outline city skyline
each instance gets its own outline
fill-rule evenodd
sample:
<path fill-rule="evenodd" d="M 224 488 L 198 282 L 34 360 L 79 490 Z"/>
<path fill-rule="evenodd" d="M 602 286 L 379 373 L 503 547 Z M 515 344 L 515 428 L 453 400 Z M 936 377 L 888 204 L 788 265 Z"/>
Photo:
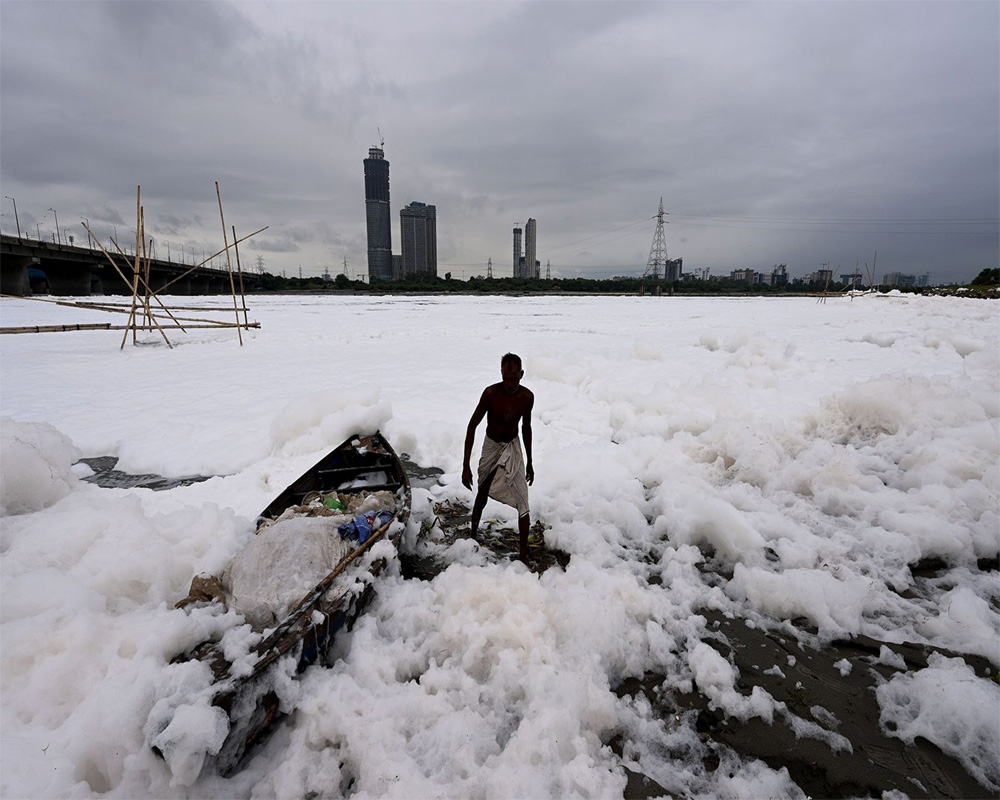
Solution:
<path fill-rule="evenodd" d="M 878 254 L 879 270 L 965 281 L 998 261 L 1000 206 L 1000 5 L 992 3 L 847 4 L 507 3 L 455 5 L 161 3 L 6 3 L 0 37 L 0 175 L 4 233 L 55 234 L 84 239 L 83 217 L 102 239 L 135 226 L 135 185 L 142 184 L 147 231 L 176 252 L 214 252 L 222 243 L 214 181 L 219 180 L 228 222 L 244 232 L 270 226 L 245 247 L 275 274 L 338 272 L 345 257 L 352 273 L 367 272 L 367 218 L 358 201 L 364 188 L 357 157 L 384 138 L 393 162 L 393 194 L 432 201 L 447 224 L 438 234 L 438 268 L 460 278 L 487 272 L 510 276 L 511 221 L 527 210 L 544 225 L 544 253 L 554 277 L 643 274 L 660 196 L 664 197 L 667 248 L 690 271 L 707 268 L 716 275 L 786 263 L 792 277 L 812 272 L 825 263 L 848 273 Z M 514 31 L 538 57 L 528 64 L 507 47 Z"/>

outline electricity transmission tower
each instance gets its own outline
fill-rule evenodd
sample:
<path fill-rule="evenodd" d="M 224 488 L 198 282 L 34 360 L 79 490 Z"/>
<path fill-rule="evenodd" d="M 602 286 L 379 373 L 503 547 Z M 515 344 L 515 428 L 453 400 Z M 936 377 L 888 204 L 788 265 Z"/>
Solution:
<path fill-rule="evenodd" d="M 550 263 L 549 259 L 548 261 L 547 259 L 545 280 L 547 281 L 551 280 Z"/>
<path fill-rule="evenodd" d="M 668 258 L 664 232 L 664 216 L 663 201 L 661 196 L 657 218 L 657 223 L 645 272 L 642 277 L 656 280 L 666 276 L 667 262 Z"/>
<path fill-rule="evenodd" d="M 493 276 L 492 271 L 492 260 L 490 257 L 488 260 L 487 279 L 492 279 Z"/>

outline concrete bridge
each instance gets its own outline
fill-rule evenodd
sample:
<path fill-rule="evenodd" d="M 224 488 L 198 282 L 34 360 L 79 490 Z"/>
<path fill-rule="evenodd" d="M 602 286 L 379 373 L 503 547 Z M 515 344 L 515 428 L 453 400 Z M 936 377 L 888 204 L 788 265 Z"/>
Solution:
<path fill-rule="evenodd" d="M 114 253 L 113 257 L 121 272 L 130 279 L 128 284 L 118 274 L 98 247 L 58 244 L 2 234 L 0 238 L 0 293 L 21 296 L 33 294 L 28 269 L 37 269 L 43 273 L 49 294 L 60 296 L 85 296 L 93 294 L 116 295 L 132 295 L 131 279 L 133 268 L 130 258 Z M 229 271 L 225 269 L 200 267 L 170 285 L 164 294 L 177 295 L 203 295 L 226 294 L 231 292 Z M 193 265 L 158 259 L 150 259 L 149 287 L 155 292 L 191 269 Z M 261 275 L 243 271 L 243 285 L 246 292 L 259 289 Z M 234 264 L 234 276 L 239 286 Z M 144 293 L 140 282 L 140 294 Z"/>

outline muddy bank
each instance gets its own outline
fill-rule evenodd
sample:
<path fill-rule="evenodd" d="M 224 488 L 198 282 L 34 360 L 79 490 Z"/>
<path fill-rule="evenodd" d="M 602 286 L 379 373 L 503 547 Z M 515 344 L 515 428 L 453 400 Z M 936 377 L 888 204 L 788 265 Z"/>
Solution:
<path fill-rule="evenodd" d="M 728 618 L 716 611 L 702 611 L 712 636 L 706 640 L 739 671 L 735 690 L 747 697 L 758 686 L 786 705 L 791 714 L 845 738 L 851 745 L 846 749 L 812 737 L 797 737 L 785 715 L 776 715 L 772 725 L 757 717 L 744 722 L 709 707 L 709 700 L 699 692 L 682 693 L 664 685 L 665 675 L 647 674 L 642 680 L 628 679 L 615 689 L 620 696 L 644 695 L 663 720 L 693 714 L 699 735 L 708 747 L 707 769 L 718 767 L 720 748 L 730 748 L 744 758 L 759 758 L 773 768 L 787 768 L 793 781 L 810 797 L 878 797 L 893 789 L 914 798 L 984 798 L 997 796 L 970 776 L 960 762 L 919 736 L 912 746 L 884 733 L 879 724 L 880 709 L 874 693 L 880 677 L 887 680 L 902 670 L 923 669 L 931 653 L 962 658 L 986 679 L 995 673 L 987 659 L 919 645 L 888 644 L 865 637 L 833 642 L 821 648 L 811 647 L 786 634 L 766 631 L 738 618 Z M 666 790 L 638 773 L 633 773 L 625 796 L 631 800 L 664 796 Z M 879 657 L 884 646 L 901 658 L 892 666 Z M 627 743 L 614 740 L 612 746 L 620 755 Z"/>

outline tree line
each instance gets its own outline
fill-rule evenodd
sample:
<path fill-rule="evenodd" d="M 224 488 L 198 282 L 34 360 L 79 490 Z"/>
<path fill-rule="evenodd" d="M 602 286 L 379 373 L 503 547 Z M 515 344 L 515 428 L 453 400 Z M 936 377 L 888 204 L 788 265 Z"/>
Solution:
<path fill-rule="evenodd" d="M 422 293 L 491 294 L 581 293 L 592 294 L 726 295 L 773 296 L 842 291 L 849 287 L 846 282 L 835 279 L 829 283 L 798 279 L 782 285 L 751 284 L 722 277 L 707 280 L 689 279 L 671 282 L 624 276 L 600 279 L 582 278 L 562 278 L 546 279 L 502 277 L 497 278 L 475 277 L 465 280 L 452 279 L 450 272 L 443 277 L 421 274 L 390 282 L 368 282 L 351 279 L 341 273 L 331 281 L 320 277 L 288 278 L 265 273 L 261 280 L 261 291 L 266 292 L 343 292 L 389 294 Z M 990 286 L 1000 283 L 1000 269 L 984 269 L 971 283 L 977 286 Z M 904 292 L 923 293 L 930 287 L 877 287 L 882 291 L 897 289 Z"/>

